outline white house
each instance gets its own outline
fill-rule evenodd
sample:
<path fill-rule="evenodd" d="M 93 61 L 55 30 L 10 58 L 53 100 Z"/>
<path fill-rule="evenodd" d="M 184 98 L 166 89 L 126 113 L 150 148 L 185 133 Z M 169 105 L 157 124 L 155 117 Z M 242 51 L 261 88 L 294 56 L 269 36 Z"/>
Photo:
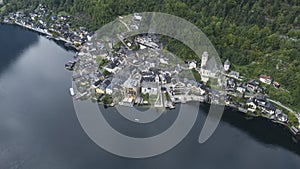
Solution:
<path fill-rule="evenodd" d="M 92 39 L 92 35 L 88 35 L 87 38 L 88 41 L 91 41 Z"/>
<path fill-rule="evenodd" d="M 160 74 L 159 77 L 161 79 L 161 83 L 164 84 L 168 83 L 167 82 L 167 81 L 164 75 Z"/>
<path fill-rule="evenodd" d="M 237 91 L 241 92 L 239 93 L 244 93 L 246 90 L 246 88 L 242 86 L 238 86 L 237 89 Z"/>
<path fill-rule="evenodd" d="M 160 58 L 160 63 L 164 64 L 168 64 L 168 61 L 163 58 Z"/>
<path fill-rule="evenodd" d="M 260 75 L 259 80 L 263 83 L 270 85 L 272 82 L 272 78 L 270 76 L 264 75 Z"/>
<path fill-rule="evenodd" d="M 198 93 L 202 96 L 206 94 L 206 91 L 200 87 L 192 86 L 191 89 Z"/>
<path fill-rule="evenodd" d="M 113 92 L 112 88 L 112 84 L 108 85 L 110 86 L 107 86 L 106 90 L 106 94 L 107 94 L 111 95 Z"/>
<path fill-rule="evenodd" d="M 157 95 L 158 91 L 158 90 L 157 86 L 158 87 L 157 83 L 153 82 L 149 82 L 143 81 L 141 85 L 141 93 L 145 94 L 149 93 L 147 94 L 153 95 Z"/>
<path fill-rule="evenodd" d="M 189 69 L 196 69 L 197 65 L 198 64 L 194 61 L 193 61 L 189 63 Z"/>
<path fill-rule="evenodd" d="M 142 20 L 142 16 L 138 13 L 134 13 L 134 15 L 133 16 L 136 21 L 141 21 Z"/>
<path fill-rule="evenodd" d="M 248 99 L 246 104 L 248 107 L 248 111 L 255 112 L 257 108 L 257 106 L 253 101 L 253 99 L 249 99 L 249 101 Z"/>
<path fill-rule="evenodd" d="M 287 122 L 288 120 L 288 115 L 282 112 L 283 111 L 278 109 L 275 111 L 275 115 L 278 120 L 282 122 Z"/>

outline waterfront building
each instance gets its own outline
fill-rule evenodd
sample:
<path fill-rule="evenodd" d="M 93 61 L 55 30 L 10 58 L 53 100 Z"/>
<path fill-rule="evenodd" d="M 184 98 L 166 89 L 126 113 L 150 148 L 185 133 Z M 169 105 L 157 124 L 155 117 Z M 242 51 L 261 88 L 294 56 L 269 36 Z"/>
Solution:
<path fill-rule="evenodd" d="M 158 87 L 157 83 L 153 82 L 149 82 L 143 81 L 141 85 L 141 93 L 145 94 L 156 95 L 157 95 L 158 91 Z"/>

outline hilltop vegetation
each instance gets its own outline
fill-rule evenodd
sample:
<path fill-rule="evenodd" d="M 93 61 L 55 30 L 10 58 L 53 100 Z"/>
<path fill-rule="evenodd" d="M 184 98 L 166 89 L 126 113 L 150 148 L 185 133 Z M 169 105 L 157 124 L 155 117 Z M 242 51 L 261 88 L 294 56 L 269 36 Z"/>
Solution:
<path fill-rule="evenodd" d="M 215 46 L 223 61 L 228 58 L 234 64 L 233 68 L 239 71 L 245 76 L 251 78 L 257 78 L 259 74 L 267 74 L 271 76 L 283 86 L 288 92 L 281 92 L 271 93 L 270 96 L 300 111 L 300 40 L 300 0 L 258 0 L 254 1 L 240 0 L 186 0 L 182 1 L 176 0 L 131 0 L 127 1 L 117 0 L 26 0 L 22 1 L 16 0 L 5 0 L 6 6 L 0 9 L 2 13 L 6 13 L 20 9 L 33 10 L 39 3 L 43 3 L 53 10 L 53 13 L 65 13 L 75 16 L 73 24 L 78 24 L 78 26 L 86 26 L 92 31 L 96 30 L 105 24 L 115 19 L 117 16 L 129 14 L 136 12 L 155 11 L 163 12 L 176 15 L 184 18 L 198 26 L 209 38 Z M 190 58 L 194 57 L 194 53 L 189 50 L 180 43 L 172 41 L 169 46 L 172 52 L 183 57 Z"/>

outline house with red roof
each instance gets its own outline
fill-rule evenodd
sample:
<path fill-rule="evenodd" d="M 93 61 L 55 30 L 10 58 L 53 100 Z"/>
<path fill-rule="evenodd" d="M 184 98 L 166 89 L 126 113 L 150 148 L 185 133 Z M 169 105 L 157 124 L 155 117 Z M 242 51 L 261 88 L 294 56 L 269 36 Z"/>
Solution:
<path fill-rule="evenodd" d="M 269 76 L 265 75 L 261 75 L 260 74 L 259 79 L 261 82 L 269 85 L 272 84 L 272 78 Z"/>

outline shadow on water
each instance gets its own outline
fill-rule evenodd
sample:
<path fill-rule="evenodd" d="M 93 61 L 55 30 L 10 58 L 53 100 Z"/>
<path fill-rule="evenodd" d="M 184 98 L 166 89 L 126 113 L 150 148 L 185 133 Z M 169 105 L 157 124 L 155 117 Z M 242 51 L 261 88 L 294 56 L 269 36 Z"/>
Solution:
<path fill-rule="evenodd" d="M 0 44 L 1 48 L 5 49 L 4 51 L 0 51 L 0 60 L 1 58 L 0 67 L 0 74 L 7 67 L 12 63 L 17 60 L 18 57 L 20 57 L 22 52 L 29 48 L 37 43 L 39 39 L 37 34 L 33 32 L 29 31 L 19 31 L 24 28 L 22 28 L 18 26 L 2 24 L 3 25 L 0 25 L 1 29 L 0 30 L 0 40 L 1 38 Z"/>
<path fill-rule="evenodd" d="M 280 124 L 273 123 L 272 121 L 264 118 L 258 117 L 260 118 L 247 119 L 245 115 L 237 111 L 229 109 L 226 109 L 222 117 L 222 122 L 224 122 L 242 131 L 248 135 L 249 136 L 262 143 L 266 145 L 275 146 L 279 146 L 284 148 L 299 155 L 300 155 L 300 144 L 298 140 L 298 143 L 294 142 L 292 138 L 292 135 L 286 127 Z M 201 108 L 205 111 L 203 112 L 208 112 L 209 108 L 209 105 L 202 105 Z"/>
<path fill-rule="evenodd" d="M 300 143 L 295 143 L 292 139 L 292 135 L 286 127 L 279 124 L 275 124 L 269 120 L 262 118 L 246 119 L 246 116 L 240 112 L 229 109 L 226 109 L 222 117 L 222 123 L 225 123 L 241 131 L 257 141 L 266 145 L 275 146 L 279 146 L 297 154 L 300 155 Z M 164 131 L 173 124 L 178 115 L 178 110 L 179 106 L 177 106 L 175 110 L 170 110 L 162 115 L 160 118 L 151 123 L 145 124 L 140 124 L 131 122 L 118 113 L 116 109 L 112 108 L 104 109 L 103 106 L 99 106 L 103 113 L 103 115 L 109 124 L 116 130 L 126 135 L 131 136 L 142 138 L 147 137 L 153 136 L 159 134 Z M 198 119 L 194 128 L 202 129 L 205 120 L 208 112 L 210 106 L 206 104 L 201 104 Z"/>

